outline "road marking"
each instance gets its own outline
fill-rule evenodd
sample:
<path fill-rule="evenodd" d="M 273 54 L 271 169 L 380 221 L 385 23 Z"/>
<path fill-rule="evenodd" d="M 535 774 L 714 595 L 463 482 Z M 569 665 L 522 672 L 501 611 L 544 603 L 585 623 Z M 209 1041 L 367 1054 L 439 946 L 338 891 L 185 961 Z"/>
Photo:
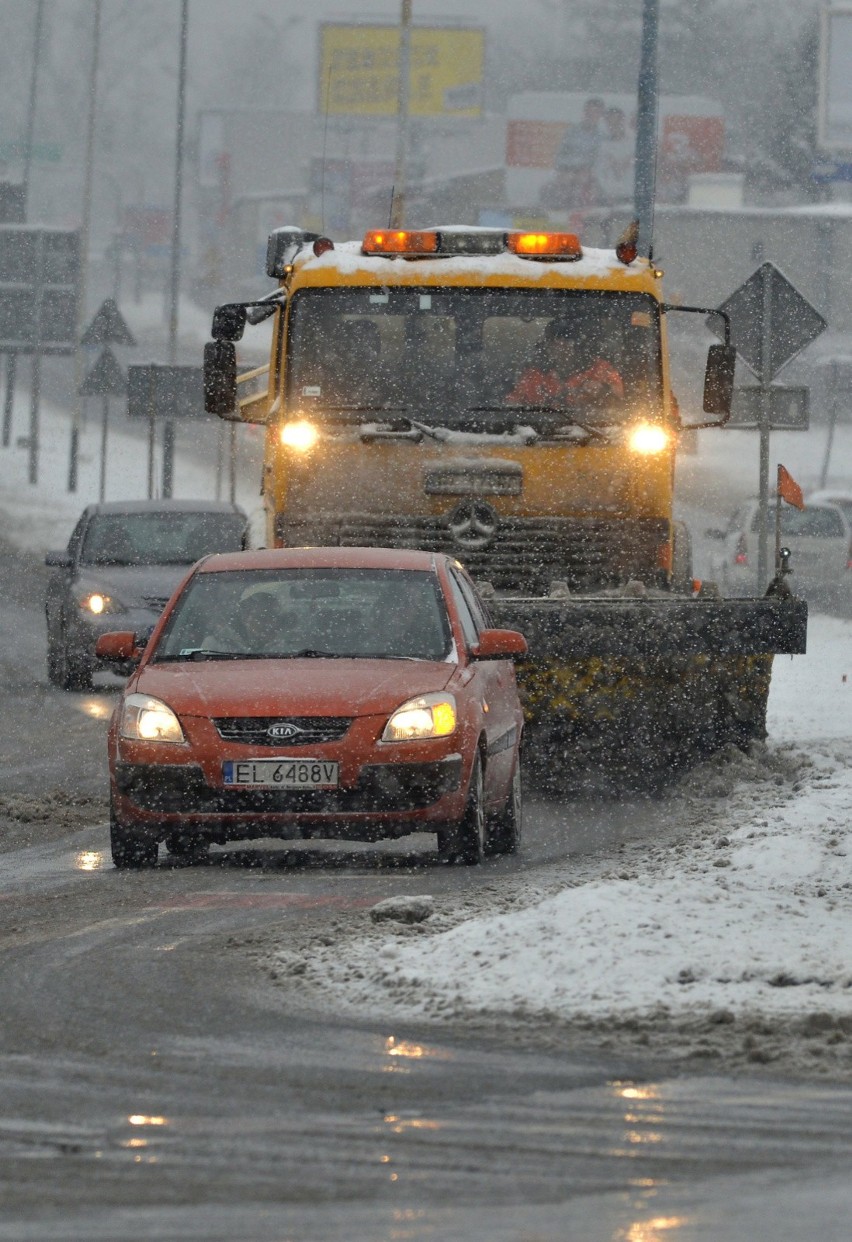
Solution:
<path fill-rule="evenodd" d="M 283 908 L 308 909 L 324 907 L 354 909 L 370 907 L 376 903 L 377 898 L 351 898 L 346 896 L 278 893 L 266 893 L 250 894 L 234 892 L 212 892 L 181 895 L 153 903 L 147 908 L 164 909 L 214 909 Z"/>

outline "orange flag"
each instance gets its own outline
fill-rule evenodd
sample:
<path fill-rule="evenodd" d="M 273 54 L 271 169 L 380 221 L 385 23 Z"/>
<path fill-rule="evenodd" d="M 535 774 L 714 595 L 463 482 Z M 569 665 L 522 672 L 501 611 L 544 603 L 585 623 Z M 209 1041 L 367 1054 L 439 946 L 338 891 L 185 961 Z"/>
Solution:
<path fill-rule="evenodd" d="M 801 510 L 805 508 L 802 489 L 782 464 L 778 464 L 777 473 L 777 491 L 781 498 L 791 505 Z"/>

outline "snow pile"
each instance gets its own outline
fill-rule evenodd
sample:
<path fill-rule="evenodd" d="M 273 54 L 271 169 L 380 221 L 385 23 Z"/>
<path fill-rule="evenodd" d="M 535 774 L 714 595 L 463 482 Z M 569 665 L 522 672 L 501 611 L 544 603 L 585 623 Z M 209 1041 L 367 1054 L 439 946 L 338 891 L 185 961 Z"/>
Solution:
<path fill-rule="evenodd" d="M 726 1062 L 790 1060 L 799 1071 L 813 1064 L 852 1072 L 847 1036 L 852 1036 L 852 815 L 852 678 L 842 679 L 852 660 L 852 623 L 815 616 L 811 623 L 811 657 L 776 661 L 770 724 L 777 741 L 744 754 L 732 748 L 694 771 L 672 796 L 682 827 L 674 842 L 643 842 L 605 870 L 591 861 L 545 873 L 546 893 L 521 878 L 480 891 L 472 911 L 436 901 L 434 917 L 425 926 L 359 926 L 357 938 L 327 947 L 312 945 L 296 973 L 292 945 L 276 959 L 281 974 L 300 974 L 314 992 L 357 1010 L 393 1017 L 526 1026 L 600 1039 L 625 1039 L 674 1055 L 726 1056 Z"/>

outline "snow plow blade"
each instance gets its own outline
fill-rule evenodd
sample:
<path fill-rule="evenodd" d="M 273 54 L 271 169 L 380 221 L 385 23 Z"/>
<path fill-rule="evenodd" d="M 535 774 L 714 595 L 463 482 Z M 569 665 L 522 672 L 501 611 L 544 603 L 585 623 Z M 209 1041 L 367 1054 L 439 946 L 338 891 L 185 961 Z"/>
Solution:
<path fill-rule="evenodd" d="M 525 753 L 542 787 L 573 791 L 591 788 L 616 793 L 627 788 L 659 789 L 697 762 L 731 744 L 743 749 L 766 738 L 766 716 L 773 656 L 806 651 L 807 604 L 799 599 L 686 599 L 682 597 L 540 599 L 504 598 L 490 601 L 498 624 L 524 632 L 530 655 L 516 667 L 526 716 Z"/>
<path fill-rule="evenodd" d="M 573 660 L 595 657 L 652 658 L 669 655 L 755 656 L 773 654 L 803 654 L 806 649 L 808 603 L 797 598 L 687 599 L 682 597 L 620 598 L 505 598 L 495 598 L 490 604 L 501 625 L 524 632 L 532 658 L 551 657 Z"/>

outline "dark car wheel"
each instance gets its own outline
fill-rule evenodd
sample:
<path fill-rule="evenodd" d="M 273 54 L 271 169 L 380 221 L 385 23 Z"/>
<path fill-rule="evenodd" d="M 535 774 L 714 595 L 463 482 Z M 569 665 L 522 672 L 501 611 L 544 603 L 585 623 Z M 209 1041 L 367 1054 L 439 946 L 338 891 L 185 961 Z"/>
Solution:
<path fill-rule="evenodd" d="M 156 865 L 158 853 L 158 842 L 143 831 L 122 823 L 111 804 L 110 811 L 110 836 L 112 860 L 116 869 L 141 869 Z"/>
<path fill-rule="evenodd" d="M 502 811 L 490 820 L 486 848 L 488 855 L 503 855 L 516 853 L 520 847 L 522 830 L 522 788 L 520 760 L 517 759 L 509 794 L 506 804 Z"/>
<path fill-rule="evenodd" d="M 465 811 L 460 821 L 437 832 L 439 857 L 445 862 L 464 865 L 477 865 L 482 861 L 485 852 L 486 830 L 483 771 L 481 758 L 478 752 L 473 766 Z"/>
<path fill-rule="evenodd" d="M 203 857 L 209 849 L 209 841 L 187 832 L 174 832 L 167 835 L 165 839 L 165 846 L 168 854 L 174 857 L 190 859 Z"/>
<path fill-rule="evenodd" d="M 91 664 L 81 653 L 69 653 L 66 635 L 61 626 L 53 627 L 48 623 L 47 671 L 49 681 L 60 688 L 70 691 L 89 691 L 93 688 Z"/>
<path fill-rule="evenodd" d="M 47 672 L 48 680 L 53 686 L 61 687 L 64 674 L 64 663 L 57 639 L 52 633 L 49 621 L 48 624 L 47 651 Z"/>

